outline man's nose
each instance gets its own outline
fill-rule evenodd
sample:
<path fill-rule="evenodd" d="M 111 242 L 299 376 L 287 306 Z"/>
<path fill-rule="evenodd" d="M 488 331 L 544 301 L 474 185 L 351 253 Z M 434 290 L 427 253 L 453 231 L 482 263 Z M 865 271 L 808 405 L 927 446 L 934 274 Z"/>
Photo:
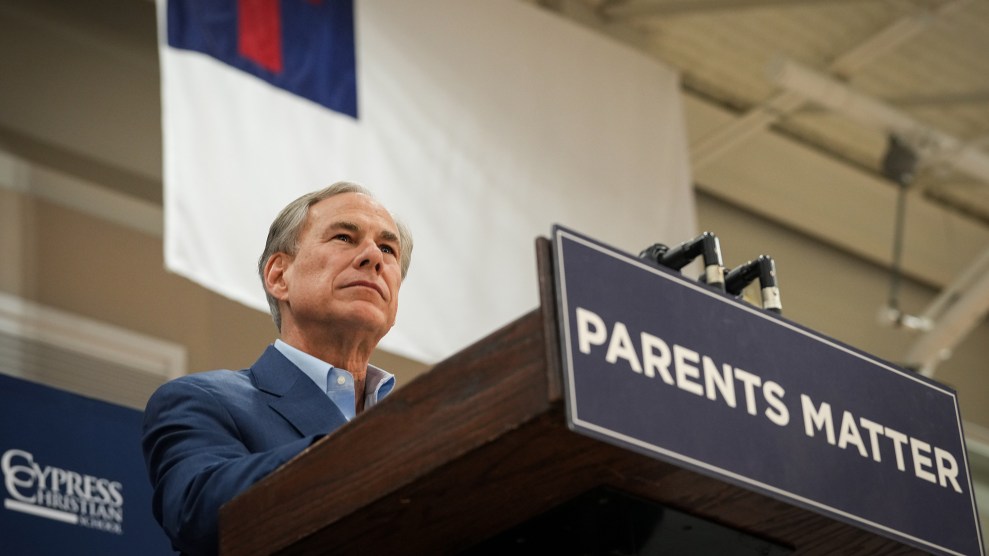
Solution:
<path fill-rule="evenodd" d="M 380 271 L 382 267 L 383 257 L 381 250 L 375 242 L 371 241 L 367 241 L 362 245 L 362 249 L 355 260 L 359 269 L 368 266 L 373 266 L 375 271 Z"/>

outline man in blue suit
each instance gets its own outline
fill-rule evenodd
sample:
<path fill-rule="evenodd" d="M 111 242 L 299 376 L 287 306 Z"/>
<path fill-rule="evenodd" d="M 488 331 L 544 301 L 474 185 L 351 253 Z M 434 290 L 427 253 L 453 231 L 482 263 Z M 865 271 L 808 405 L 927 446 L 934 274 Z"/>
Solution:
<path fill-rule="evenodd" d="M 285 207 L 272 224 L 258 267 L 280 339 L 268 347 L 252 367 L 239 371 L 220 370 L 188 375 L 163 385 L 149 400 L 145 414 L 142 445 L 153 488 L 153 513 L 178 550 L 186 554 L 214 554 L 217 550 L 217 525 L 220 506 L 391 392 L 395 377 L 368 364 L 373 349 L 395 322 L 399 289 L 411 261 L 412 238 L 405 228 L 360 185 L 342 182 L 301 197 Z"/>

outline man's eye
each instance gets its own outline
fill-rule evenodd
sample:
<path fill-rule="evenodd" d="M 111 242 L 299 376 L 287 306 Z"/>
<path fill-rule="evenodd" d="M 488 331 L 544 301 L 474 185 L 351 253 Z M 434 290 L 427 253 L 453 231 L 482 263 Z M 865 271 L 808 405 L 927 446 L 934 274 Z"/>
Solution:
<path fill-rule="evenodd" d="M 389 245 L 382 245 L 380 248 L 383 253 L 390 254 L 395 254 L 395 249 Z"/>
<path fill-rule="evenodd" d="M 350 235 L 341 233 L 333 237 L 333 239 L 338 240 L 340 240 L 346 242 L 351 242 L 351 237 Z"/>

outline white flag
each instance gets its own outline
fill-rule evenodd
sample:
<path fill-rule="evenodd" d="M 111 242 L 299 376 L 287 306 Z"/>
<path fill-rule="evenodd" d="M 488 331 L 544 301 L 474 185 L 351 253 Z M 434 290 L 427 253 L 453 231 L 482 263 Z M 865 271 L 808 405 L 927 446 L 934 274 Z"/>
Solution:
<path fill-rule="evenodd" d="M 658 62 L 521 2 L 478 0 L 322 0 L 159 0 L 165 179 L 165 251 L 167 268 L 247 305 L 268 310 L 256 266 L 271 220 L 289 200 L 343 179 L 364 184 L 414 232 L 413 264 L 402 289 L 397 323 L 379 347 L 427 363 L 439 361 L 538 305 L 533 241 L 557 222 L 633 253 L 655 242 L 678 243 L 696 233 L 683 112 L 675 73 Z"/>

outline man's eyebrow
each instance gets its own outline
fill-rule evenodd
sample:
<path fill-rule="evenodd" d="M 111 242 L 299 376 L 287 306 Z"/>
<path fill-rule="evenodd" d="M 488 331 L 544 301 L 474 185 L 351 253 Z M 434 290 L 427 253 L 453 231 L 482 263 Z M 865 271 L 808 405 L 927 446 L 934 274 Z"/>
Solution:
<path fill-rule="evenodd" d="M 344 229 L 353 232 L 359 232 L 361 227 L 352 222 L 348 221 L 336 221 L 329 224 L 329 229 Z"/>
<path fill-rule="evenodd" d="M 361 227 L 357 224 L 350 221 L 334 221 L 329 226 L 329 230 L 340 229 L 344 229 L 351 232 L 357 233 L 362 231 Z M 389 230 L 384 230 L 379 234 L 379 238 L 386 241 L 399 242 L 400 240 L 399 236 L 395 233 Z"/>

